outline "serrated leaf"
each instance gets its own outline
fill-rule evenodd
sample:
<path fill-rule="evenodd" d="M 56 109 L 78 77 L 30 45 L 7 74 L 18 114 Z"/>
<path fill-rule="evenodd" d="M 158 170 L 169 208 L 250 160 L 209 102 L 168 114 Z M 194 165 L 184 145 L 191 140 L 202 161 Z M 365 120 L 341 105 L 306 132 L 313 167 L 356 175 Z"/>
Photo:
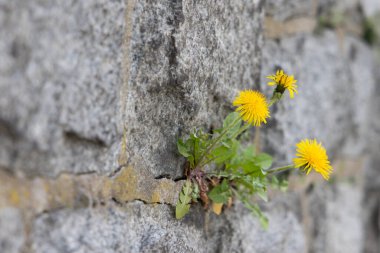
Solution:
<path fill-rule="evenodd" d="M 206 150 L 209 145 L 210 140 L 209 139 L 209 135 L 205 133 L 204 134 L 202 130 L 198 130 L 198 131 L 192 133 L 189 138 L 189 142 L 191 146 L 191 152 L 193 156 L 194 167 L 198 165 Z"/>
<path fill-rule="evenodd" d="M 241 186 L 245 188 L 250 192 L 254 192 L 254 187 L 248 177 L 240 177 L 240 178 L 236 180 L 236 184 L 237 183 Z"/>
<path fill-rule="evenodd" d="M 195 164 L 194 157 L 195 156 L 191 155 L 188 157 L 187 158 L 190 164 L 190 168 L 192 169 L 195 168 Z"/>
<path fill-rule="evenodd" d="M 289 186 L 288 181 L 286 180 L 282 180 L 280 184 L 280 189 L 282 192 L 286 192 Z"/>
<path fill-rule="evenodd" d="M 261 226 L 265 229 L 263 230 L 267 230 L 269 226 L 269 220 L 265 215 L 261 215 L 259 218 L 259 219 Z"/>
<path fill-rule="evenodd" d="M 257 204 L 251 204 L 251 203 L 246 200 L 248 199 L 242 199 L 243 204 L 252 212 L 252 214 L 259 218 L 260 223 L 262 227 L 266 230 L 267 230 L 269 225 L 269 221 L 267 217 L 262 212 L 260 208 Z"/>
<path fill-rule="evenodd" d="M 263 201 L 267 202 L 268 200 L 267 192 L 265 191 L 258 191 L 256 192 L 257 194 Z"/>
<path fill-rule="evenodd" d="M 255 162 L 251 161 L 245 161 L 239 166 L 241 166 L 245 174 L 249 174 L 253 176 L 257 176 L 261 174 L 261 169 Z"/>
<path fill-rule="evenodd" d="M 265 171 L 271 167 L 272 163 L 273 160 L 271 156 L 265 153 L 262 153 L 257 156 L 256 156 L 255 160 L 255 164 L 260 167 L 263 171 Z"/>
<path fill-rule="evenodd" d="M 192 200 L 196 202 L 197 202 L 199 197 L 200 197 L 200 192 L 198 184 L 194 184 L 193 186 L 193 190 L 191 196 L 192 196 Z"/>
<path fill-rule="evenodd" d="M 184 143 L 182 139 L 179 139 L 177 142 L 177 146 L 179 153 L 183 156 L 187 158 L 188 157 L 192 154 L 190 152 L 191 148 L 192 147 L 189 147 L 185 141 Z"/>
<path fill-rule="evenodd" d="M 273 176 L 271 179 L 271 187 L 276 188 L 284 192 L 286 192 L 288 187 L 288 181 L 284 179 L 279 180 L 276 176 Z"/>
<path fill-rule="evenodd" d="M 178 151 L 182 156 L 186 157 L 190 165 L 190 168 L 193 169 L 198 165 L 200 159 L 203 155 L 209 145 L 210 139 L 209 141 L 210 135 L 202 132 L 204 131 L 200 130 L 194 130 L 189 136 L 186 140 L 180 139 L 177 142 L 177 147 Z"/>
<path fill-rule="evenodd" d="M 200 140 L 197 136 L 197 135 L 194 134 L 193 136 L 194 144 L 194 159 L 196 164 L 199 160 L 201 154 L 200 153 Z"/>
<path fill-rule="evenodd" d="M 222 203 L 226 204 L 228 203 L 228 199 L 232 196 L 230 188 L 226 179 L 224 179 L 221 184 L 220 184 L 216 186 L 210 191 L 208 195 L 211 200 L 216 203 Z"/>
<path fill-rule="evenodd" d="M 246 147 L 243 152 L 243 155 L 244 159 L 249 160 L 250 160 L 254 161 L 256 157 L 256 150 L 254 145 L 249 145 L 251 146 Z"/>
<path fill-rule="evenodd" d="M 227 142 L 224 142 L 218 147 L 212 150 L 210 154 L 213 159 L 214 162 L 218 164 L 220 164 L 232 158 L 236 153 L 238 149 L 239 142 L 235 140 L 231 140 Z"/>
<path fill-rule="evenodd" d="M 179 195 L 179 200 L 177 201 L 176 208 L 176 219 L 180 219 L 184 217 L 189 211 L 190 207 L 190 202 L 192 198 L 191 194 L 192 192 L 192 185 L 191 181 L 187 180 L 183 186 Z"/>
<path fill-rule="evenodd" d="M 233 113 L 228 114 L 224 121 L 223 122 L 223 131 L 227 129 L 228 129 L 226 136 L 227 136 L 231 137 L 236 135 L 239 132 L 242 120 L 241 122 L 241 119 L 239 113 L 235 112 L 231 112 Z M 235 124 L 233 127 L 232 124 Z M 236 122 L 237 121 L 239 122 Z"/>

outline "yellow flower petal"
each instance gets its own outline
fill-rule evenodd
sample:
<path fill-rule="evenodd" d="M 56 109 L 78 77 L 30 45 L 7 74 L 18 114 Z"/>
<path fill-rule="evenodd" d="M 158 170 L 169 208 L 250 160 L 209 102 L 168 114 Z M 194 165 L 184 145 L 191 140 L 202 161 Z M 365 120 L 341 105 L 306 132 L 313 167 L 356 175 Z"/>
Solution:
<path fill-rule="evenodd" d="M 329 160 L 325 149 L 322 144 L 317 142 L 316 139 L 311 140 L 309 139 L 304 139 L 297 144 L 297 157 L 292 160 L 296 168 L 300 168 L 306 171 L 306 174 L 309 174 L 312 169 L 321 174 L 324 179 L 328 180 L 333 170 Z"/>
<path fill-rule="evenodd" d="M 266 123 L 266 119 L 270 117 L 269 111 L 268 104 L 264 95 L 257 91 L 250 90 L 246 90 L 240 92 L 233 102 L 233 106 L 237 106 L 236 110 L 240 115 L 243 120 L 255 126 L 259 126 L 263 123 Z"/>
<path fill-rule="evenodd" d="M 298 94 L 297 87 L 296 82 L 297 84 L 297 80 L 295 80 L 293 75 L 289 76 L 290 75 L 285 74 L 283 70 L 277 70 L 275 75 L 271 75 L 266 77 L 267 78 L 274 81 L 275 83 L 274 85 L 273 82 L 269 82 L 268 85 L 271 86 L 276 85 L 280 87 L 281 92 L 282 94 L 284 90 L 288 90 L 291 98 L 295 97 L 294 96 L 294 91 L 297 95 Z"/>

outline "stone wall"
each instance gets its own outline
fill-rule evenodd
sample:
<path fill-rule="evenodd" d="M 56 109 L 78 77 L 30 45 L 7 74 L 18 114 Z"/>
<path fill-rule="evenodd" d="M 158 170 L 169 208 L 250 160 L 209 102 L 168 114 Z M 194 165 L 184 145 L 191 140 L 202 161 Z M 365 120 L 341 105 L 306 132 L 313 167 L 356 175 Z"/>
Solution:
<path fill-rule="evenodd" d="M 130 0 L 46 1 L 0 0 L 0 252 L 255 252 L 311 252 L 365 252 L 380 252 L 380 171 L 378 154 L 380 150 L 380 98 L 379 50 L 380 4 L 377 0 L 274 0 L 188 1 L 184 0 L 142 1 Z M 231 101 L 240 89 L 253 88 L 271 94 L 264 77 L 280 67 L 297 76 L 300 94 L 292 100 L 286 98 L 273 108 L 271 120 L 260 132 L 261 149 L 276 155 L 281 165 L 291 161 L 295 143 L 304 137 L 316 137 L 324 143 L 333 162 L 334 174 L 330 182 L 324 182 L 316 175 L 304 176 L 289 174 L 290 186 L 288 193 L 271 192 L 271 201 L 262 205 L 270 220 L 269 230 L 263 230 L 256 219 L 238 203 L 219 216 L 204 211 L 201 206 L 195 206 L 189 215 L 177 222 L 174 217 L 174 205 L 182 183 L 184 159 L 176 152 L 176 139 L 199 125 L 209 130 L 218 126 L 226 114 L 232 110 Z"/>

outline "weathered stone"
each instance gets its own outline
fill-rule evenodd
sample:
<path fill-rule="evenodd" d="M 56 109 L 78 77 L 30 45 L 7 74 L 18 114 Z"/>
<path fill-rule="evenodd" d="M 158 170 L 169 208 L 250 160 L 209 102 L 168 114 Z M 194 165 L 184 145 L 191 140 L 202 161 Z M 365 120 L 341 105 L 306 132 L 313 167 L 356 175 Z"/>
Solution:
<path fill-rule="evenodd" d="M 261 27 L 262 19 L 262 1 L 233 1 L 213 3 L 206 1 L 195 2 L 181 1 L 140 2 L 136 3 L 133 19 L 134 28 L 132 32 L 129 59 L 131 68 L 129 77 L 126 107 L 127 150 L 134 167 L 147 169 L 157 176 L 167 175 L 172 178 L 183 176 L 183 160 L 179 156 L 176 149 L 176 142 L 179 137 L 186 134 L 194 127 L 205 127 L 206 132 L 213 127 L 219 126 L 221 120 L 231 108 L 231 100 L 240 88 L 252 88 L 258 79 L 260 70 L 260 48 L 262 41 Z"/>
<path fill-rule="evenodd" d="M 315 30 L 317 22 L 314 18 L 306 18 L 308 17 L 295 18 L 288 21 L 277 21 L 271 17 L 266 17 L 264 21 L 264 33 L 265 37 L 271 39 L 287 37 L 297 34 L 304 33 L 310 34 Z"/>
<path fill-rule="evenodd" d="M 362 193 L 360 186 L 356 186 L 349 182 L 338 184 L 336 188 L 332 188 L 331 196 L 325 200 L 327 204 L 326 211 L 326 218 L 325 222 L 326 226 L 326 232 L 324 244 L 326 248 L 322 252 L 337 252 L 358 253 L 362 252 L 364 235 L 362 228 L 363 226 Z"/>
<path fill-rule="evenodd" d="M 300 224 L 292 213 L 280 211 L 270 211 L 271 224 L 268 230 L 264 231 L 261 226 L 253 216 L 239 205 L 228 211 L 225 217 L 212 215 L 209 219 L 201 218 L 204 210 L 192 210 L 191 214 L 181 221 L 175 220 L 173 216 L 173 208 L 165 205 L 145 205 L 141 202 L 129 203 L 124 207 L 119 207 L 112 204 L 104 208 L 90 209 L 81 209 L 74 211 L 65 210 L 43 214 L 37 218 L 33 226 L 32 237 L 32 249 L 36 252 L 112 252 L 240 252 L 302 252 L 305 246 L 303 241 Z"/>
<path fill-rule="evenodd" d="M 4 209 L 0 209 L 0 248 L 1 252 L 12 253 L 19 253 L 22 249 L 25 242 L 25 221 L 21 213 L 18 209 L 12 208 L 8 208 Z"/>
<path fill-rule="evenodd" d="M 183 222 L 174 220 L 172 213 L 173 208 L 163 205 L 152 206 L 137 202 L 132 204 L 128 204 L 126 208 L 119 207 L 114 205 L 108 207 L 97 209 L 82 209 L 75 211 L 66 210 L 42 215 L 35 221 L 34 229 L 32 233 L 33 241 L 32 249 L 36 252 L 47 252 L 51 253 L 58 252 L 135 252 L 207 252 L 202 249 L 205 244 L 205 240 L 202 236 L 202 229 L 197 229 L 194 225 L 186 226 L 186 233 Z"/>
<path fill-rule="evenodd" d="M 314 16 L 315 14 L 317 5 L 315 0 L 267 0 L 265 5 L 265 9 L 266 15 L 271 16 L 277 21 L 284 21 L 288 19 L 309 16 Z"/>
<path fill-rule="evenodd" d="M 304 230 L 308 237 L 310 252 L 350 252 L 357 253 L 362 252 L 364 235 L 363 230 L 363 210 L 361 204 L 363 200 L 362 198 L 360 185 L 356 185 L 349 182 L 345 182 L 329 188 L 316 185 L 311 185 L 308 190 L 304 214 Z"/>
<path fill-rule="evenodd" d="M 229 211 L 229 220 L 234 231 L 231 241 L 232 245 L 223 245 L 227 249 L 222 252 L 232 252 L 236 249 L 236 252 L 251 252 L 260 253 L 271 252 L 275 253 L 286 252 L 305 252 L 306 248 L 305 239 L 300 222 L 296 217 L 294 212 L 289 210 L 289 203 L 280 202 L 270 203 L 264 207 L 268 210 L 267 215 L 269 219 L 269 226 L 268 230 L 264 230 L 256 218 L 252 217 L 251 213 L 242 211 L 232 214 Z M 289 201 L 289 198 L 284 198 Z M 238 250 L 240 246 L 241 251 Z M 245 215 L 240 214 L 245 213 Z"/>
<path fill-rule="evenodd" d="M 74 1 L 48 1 L 50 2 L 16 0 L 11 2 L 1 0 L 0 5 L 1 28 L 0 33 L 0 74 L 0 116 L 1 128 L 0 162 L 5 167 L 22 170 L 29 175 L 55 176 L 62 171 L 79 172 L 95 171 L 100 172 L 111 172 L 115 167 L 116 150 L 121 140 L 119 119 L 118 94 L 122 83 L 121 68 L 124 27 L 124 2 L 94 0 L 82 2 Z"/>
<path fill-rule="evenodd" d="M 37 215 L 43 212 L 51 211 L 62 208 L 68 208 L 88 206 L 95 206 L 106 202 L 112 199 L 120 203 L 125 203 L 130 201 L 139 200 L 149 204 L 156 203 L 176 205 L 178 199 L 178 195 L 183 185 L 183 181 L 175 182 L 166 178 L 156 179 L 147 171 L 139 171 L 131 167 L 123 167 L 115 176 L 111 178 L 94 174 L 84 175 L 62 174 L 57 179 L 35 178 L 31 180 L 15 177 L 0 170 L 0 210 L 10 207 L 18 208 L 29 215 Z"/>
<path fill-rule="evenodd" d="M 375 0 L 362 0 L 361 3 L 363 10 L 366 15 L 366 16 L 371 17 L 377 14 L 380 14 L 380 2 Z"/>

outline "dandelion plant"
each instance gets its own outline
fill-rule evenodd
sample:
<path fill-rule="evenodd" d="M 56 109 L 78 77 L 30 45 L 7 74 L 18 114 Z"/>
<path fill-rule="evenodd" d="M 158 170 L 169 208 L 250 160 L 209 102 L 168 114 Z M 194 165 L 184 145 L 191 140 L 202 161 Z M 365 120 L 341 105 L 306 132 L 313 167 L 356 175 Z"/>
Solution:
<path fill-rule="evenodd" d="M 215 129 L 212 134 L 206 133 L 201 129 L 194 130 L 188 137 L 178 140 L 177 145 L 179 153 L 187 159 L 187 163 L 185 172 L 187 179 L 179 195 L 179 199 L 176 206 L 176 216 L 179 220 L 189 212 L 192 203 L 201 202 L 207 209 L 210 204 L 215 214 L 221 214 L 223 206 L 230 206 L 234 200 L 238 199 L 258 218 L 265 228 L 268 224 L 268 219 L 261 211 L 255 197 L 258 197 L 266 201 L 268 187 L 274 187 L 284 190 L 287 186 L 287 181 L 278 179 L 275 175 L 283 171 L 296 168 L 300 169 L 308 174 L 312 169 L 321 174 L 324 179 L 328 180 L 332 170 L 326 151 L 322 145 L 316 140 L 305 139 L 297 144 L 297 153 L 292 164 L 276 168 L 272 168 L 273 159 L 271 155 L 259 152 L 254 145 L 244 145 L 241 138 L 246 135 L 247 131 L 250 127 L 259 127 L 266 123 L 270 115 L 270 107 L 281 100 L 286 90 L 291 98 L 298 93 L 296 82 L 293 75 L 289 76 L 282 70 L 278 70 L 275 74 L 266 77 L 271 80 L 267 85 L 275 87 L 272 96 L 268 102 L 266 98 L 261 92 L 253 90 L 241 90 L 232 103 L 237 109 L 226 116 L 220 129 Z"/>

